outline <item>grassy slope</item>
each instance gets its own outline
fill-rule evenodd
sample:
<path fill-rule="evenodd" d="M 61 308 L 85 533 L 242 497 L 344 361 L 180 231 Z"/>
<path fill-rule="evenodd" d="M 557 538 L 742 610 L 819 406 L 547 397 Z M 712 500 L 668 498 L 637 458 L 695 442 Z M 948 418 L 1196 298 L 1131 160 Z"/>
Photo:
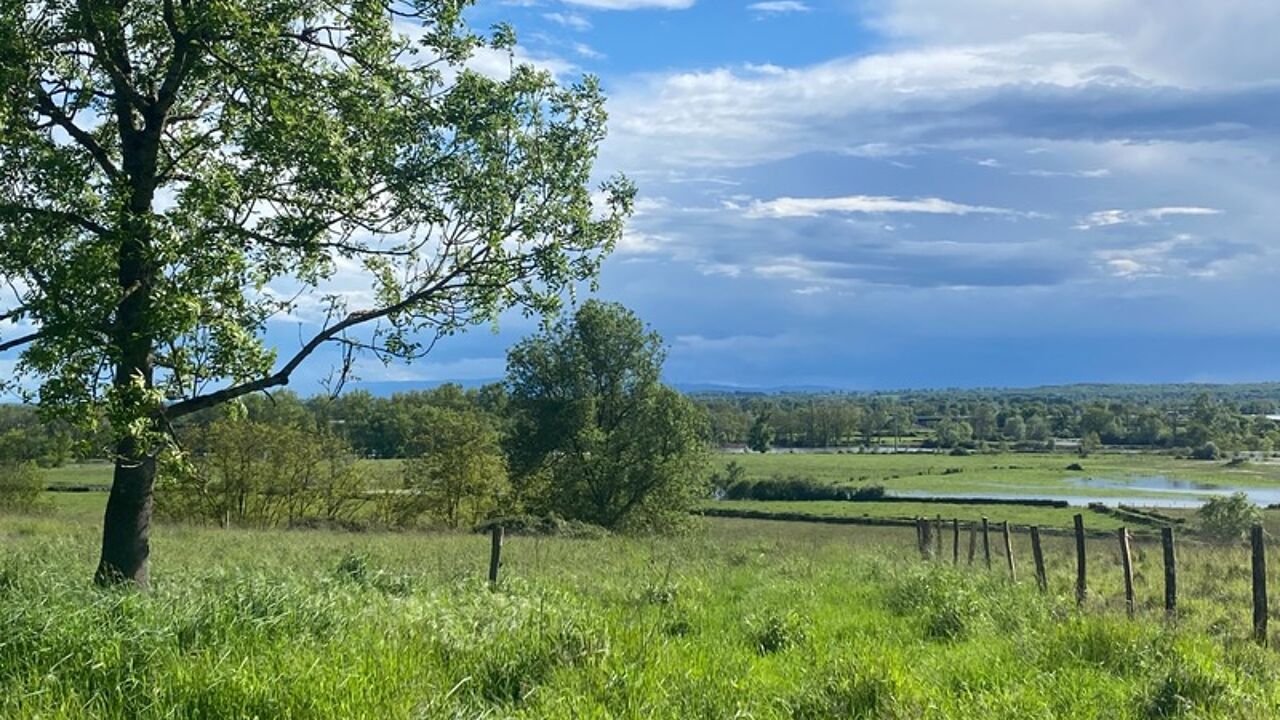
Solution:
<path fill-rule="evenodd" d="M 1242 551 L 1183 550 L 1184 615 L 1176 627 L 1157 617 L 1158 552 L 1139 545 L 1136 563 L 1142 616 L 1133 623 L 1122 616 L 1114 553 L 1107 543 L 1093 543 L 1092 600 L 1082 613 L 1070 598 L 1072 559 L 1065 541 L 1047 541 L 1053 594 L 1041 598 L 1030 583 L 1009 584 L 1002 573 L 924 565 L 911 557 L 912 530 L 825 527 L 790 523 L 715 521 L 683 539 L 581 541 L 509 539 L 502 590 L 490 593 L 481 580 L 488 548 L 485 537 L 232 531 L 160 526 L 155 534 L 154 591 L 147 595 L 96 592 L 88 585 L 97 528 L 57 515 L 40 519 L 0 517 L 0 543 L 11 550 L 0 561 L 0 717 L 613 717 L 636 718 L 719 717 L 1138 718 L 1170 716 L 1181 708 L 1203 717 L 1273 717 L 1280 706 L 1280 657 L 1248 644 L 1247 561 Z M 1028 557 L 1021 536 L 1014 553 Z"/>

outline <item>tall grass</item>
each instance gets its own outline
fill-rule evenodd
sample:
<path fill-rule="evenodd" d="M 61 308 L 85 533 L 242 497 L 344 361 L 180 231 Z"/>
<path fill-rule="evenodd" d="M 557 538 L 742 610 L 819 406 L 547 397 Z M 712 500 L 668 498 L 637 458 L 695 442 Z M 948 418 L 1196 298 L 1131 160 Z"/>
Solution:
<path fill-rule="evenodd" d="M 684 538 L 575 540 L 508 538 L 500 588 L 486 586 L 487 539 L 477 536 L 228 531 L 164 526 L 157 528 L 152 592 L 98 591 L 87 583 L 96 536 L 92 529 L 63 519 L 0 518 L 0 717 L 83 718 L 588 718 L 1045 718 L 1274 717 L 1280 700 L 1280 656 L 1248 642 L 1248 576 L 1242 551 L 1183 551 L 1184 615 L 1174 624 L 1147 606 L 1133 622 L 1112 599 L 1119 585 L 1105 546 L 1095 547 L 1093 600 L 1079 611 L 1070 595 L 1070 558 L 1064 547 L 1049 543 L 1053 593 L 1044 597 L 1027 581 L 1013 586 L 1000 572 L 926 564 L 911 557 L 912 531 L 784 526 L 779 523 L 713 522 Z M 1139 590 L 1154 597 L 1159 553 L 1138 547 Z"/>

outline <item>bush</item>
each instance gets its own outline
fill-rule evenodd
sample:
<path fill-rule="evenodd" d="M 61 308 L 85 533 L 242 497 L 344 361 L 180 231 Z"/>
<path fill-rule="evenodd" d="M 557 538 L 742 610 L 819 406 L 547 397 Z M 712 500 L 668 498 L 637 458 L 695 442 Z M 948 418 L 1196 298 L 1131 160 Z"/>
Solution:
<path fill-rule="evenodd" d="M 844 487 L 833 485 L 802 476 L 785 476 L 776 475 L 766 480 L 741 480 L 733 483 L 724 488 L 724 498 L 731 500 L 791 501 L 837 500 L 853 500 L 862 501 L 879 499 L 885 497 L 885 489 L 878 485 L 866 485 L 855 487 Z"/>
<path fill-rule="evenodd" d="M 1216 444 L 1211 441 L 1195 449 L 1191 454 L 1192 458 L 1198 460 L 1216 460 L 1220 457 L 1220 452 Z"/>
<path fill-rule="evenodd" d="M 39 472 L 34 462 L 0 464 L 0 510 L 27 512 L 37 508 L 44 487 Z"/>
<path fill-rule="evenodd" d="M 1251 502 L 1244 493 L 1238 492 L 1228 496 L 1219 496 L 1212 498 L 1198 509 L 1201 530 L 1212 539 L 1222 542 L 1234 542 L 1240 540 L 1252 526 L 1261 522 L 1262 516 L 1260 508 Z"/>

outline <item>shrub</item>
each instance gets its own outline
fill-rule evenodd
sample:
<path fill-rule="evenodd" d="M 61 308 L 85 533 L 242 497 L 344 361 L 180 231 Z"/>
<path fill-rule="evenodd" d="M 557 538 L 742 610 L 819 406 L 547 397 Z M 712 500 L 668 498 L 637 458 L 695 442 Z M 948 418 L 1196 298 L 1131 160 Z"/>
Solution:
<path fill-rule="evenodd" d="M 1260 508 L 1251 502 L 1243 492 L 1238 492 L 1228 496 L 1219 496 L 1212 498 L 1198 509 L 1201 530 L 1212 539 L 1222 542 L 1232 542 L 1240 540 L 1253 525 L 1260 523 L 1262 517 Z"/>
<path fill-rule="evenodd" d="M 1220 452 L 1216 444 L 1211 441 L 1195 449 L 1191 454 L 1192 458 L 1198 460 L 1215 460 L 1219 458 Z"/>
<path fill-rule="evenodd" d="M 0 510 L 6 510 L 22 512 L 29 512 L 38 506 L 43 487 L 39 471 L 33 462 L 0 464 Z"/>

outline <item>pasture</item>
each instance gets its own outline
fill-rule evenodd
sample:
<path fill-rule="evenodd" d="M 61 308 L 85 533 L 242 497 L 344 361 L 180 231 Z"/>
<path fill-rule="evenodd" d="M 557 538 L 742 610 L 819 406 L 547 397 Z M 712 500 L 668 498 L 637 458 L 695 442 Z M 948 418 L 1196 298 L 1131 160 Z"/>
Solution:
<path fill-rule="evenodd" d="M 167 525 L 156 528 L 153 592 L 99 591 L 86 582 L 96 551 L 97 526 L 58 512 L 45 517 L 0 516 L 0 618 L 0 716 L 63 718 L 288 717 L 300 718 L 525 717 L 713 718 L 1273 717 L 1280 707 L 1280 656 L 1249 641 L 1248 560 L 1245 550 L 1182 547 L 1183 606 L 1176 622 L 1159 612 L 1159 550 L 1140 543 L 1135 548 L 1138 618 L 1125 618 L 1114 543 L 1090 541 L 1090 599 L 1081 610 L 1072 597 L 1073 563 L 1069 539 L 1046 539 L 1051 593 L 1040 595 L 1033 580 L 1012 584 L 1001 570 L 921 562 L 913 552 L 913 530 L 709 519 L 677 539 L 509 537 L 499 587 L 484 583 L 488 540 L 482 535 L 225 530 Z M 1014 552 L 1027 562 L 1026 539 L 1018 536 Z"/>

